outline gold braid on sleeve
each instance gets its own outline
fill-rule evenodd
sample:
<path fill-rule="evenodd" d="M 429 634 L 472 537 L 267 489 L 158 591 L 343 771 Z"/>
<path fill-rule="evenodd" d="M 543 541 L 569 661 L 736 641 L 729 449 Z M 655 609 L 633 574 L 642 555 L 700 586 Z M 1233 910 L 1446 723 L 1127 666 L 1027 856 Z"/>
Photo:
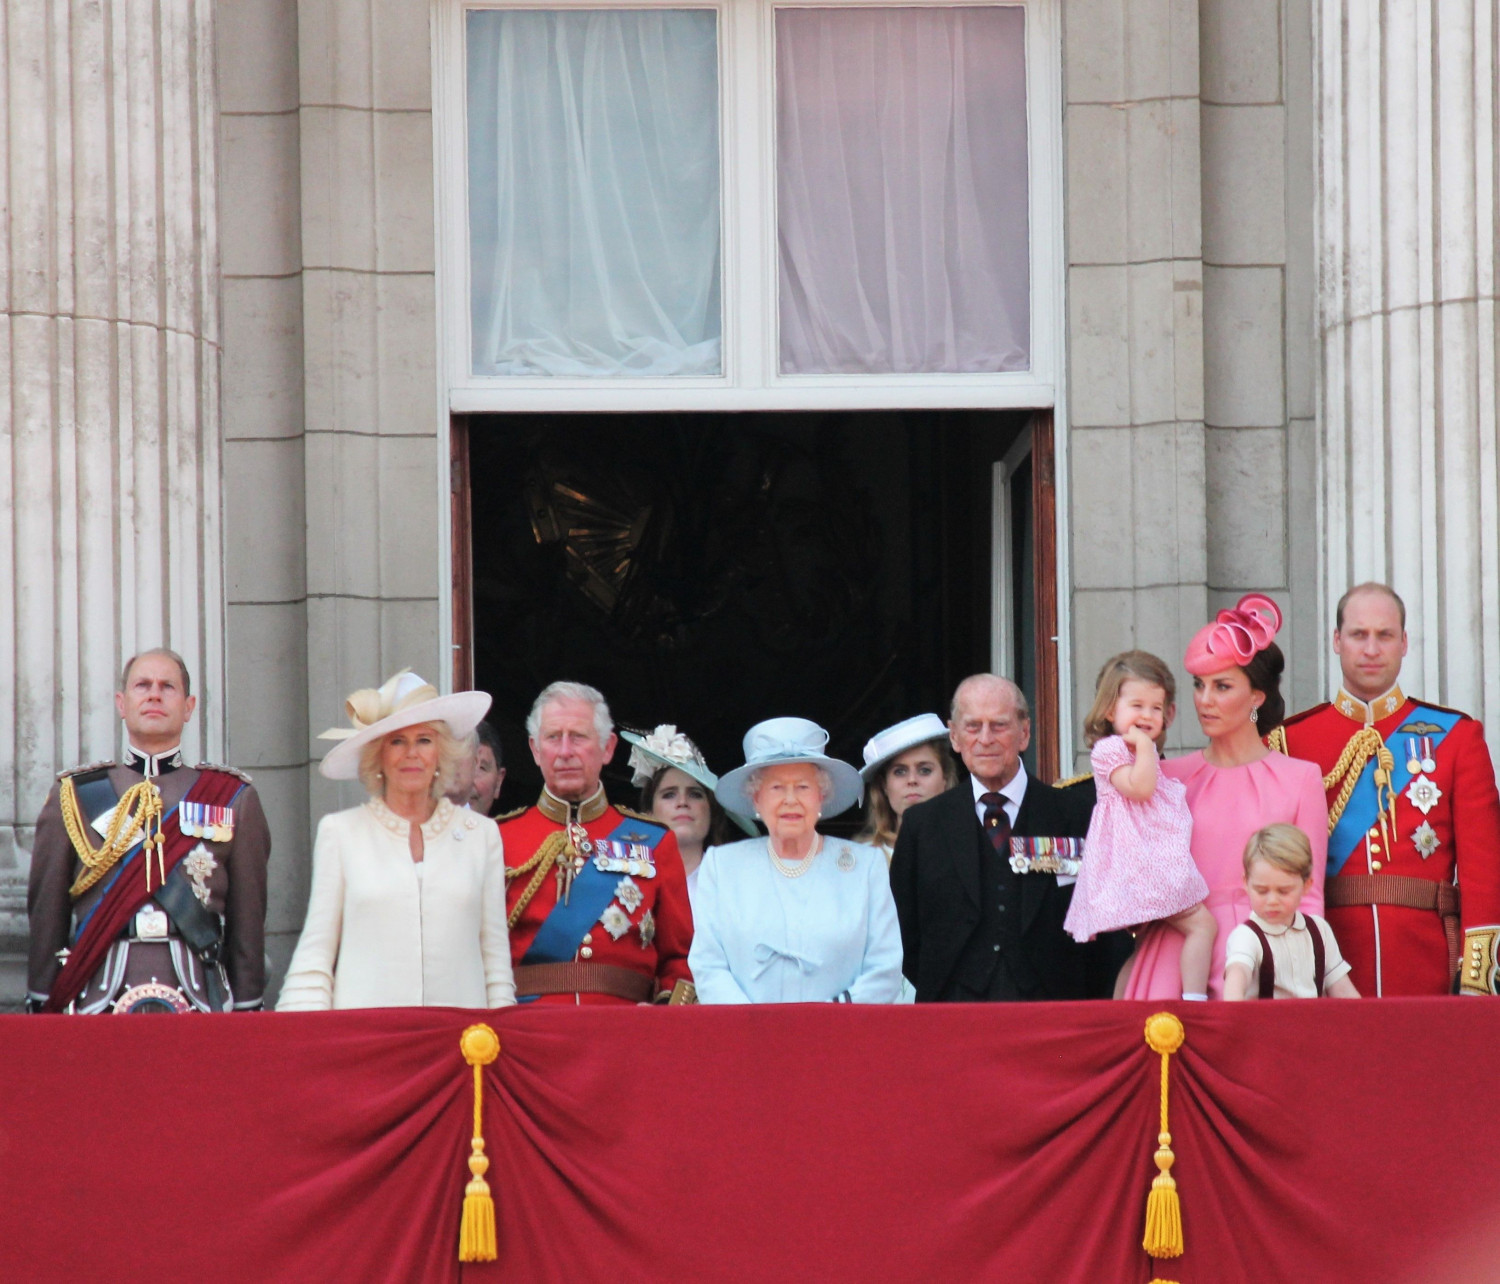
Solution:
<path fill-rule="evenodd" d="M 568 844 L 567 830 L 558 830 L 549 835 L 539 847 L 534 855 L 519 867 L 507 868 L 505 876 L 508 884 L 531 871 L 532 877 L 508 915 L 508 927 L 513 928 Z"/>
<path fill-rule="evenodd" d="M 131 848 L 139 835 L 145 834 L 147 879 L 149 891 L 151 850 L 154 845 L 159 851 L 164 842 L 161 833 L 163 810 L 160 792 L 151 780 L 144 780 L 128 789 L 115 808 L 102 847 L 92 847 L 71 776 L 61 780 L 59 800 L 63 824 L 75 851 L 84 868 L 70 889 L 70 896 L 75 900 L 105 876 Z"/>
<path fill-rule="evenodd" d="M 1374 774 L 1381 827 L 1387 851 L 1396 839 L 1395 796 L 1391 788 L 1394 758 L 1374 726 L 1365 726 L 1350 739 L 1333 769 L 1324 778 L 1325 790 L 1339 789 L 1338 795 L 1329 806 L 1329 831 L 1331 835 L 1339 821 L 1367 763 L 1374 757 L 1377 764 Z"/>

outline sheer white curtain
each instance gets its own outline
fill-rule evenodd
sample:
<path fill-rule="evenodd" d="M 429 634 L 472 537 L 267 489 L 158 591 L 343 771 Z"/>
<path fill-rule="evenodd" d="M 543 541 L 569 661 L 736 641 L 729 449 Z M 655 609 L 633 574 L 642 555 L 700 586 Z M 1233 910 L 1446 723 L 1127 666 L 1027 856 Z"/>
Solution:
<path fill-rule="evenodd" d="M 857 9 L 781 9 L 776 12 L 780 351 L 782 373 L 995 372 L 1029 368 L 1028 174 L 1023 11 L 1015 6 Z"/>
<path fill-rule="evenodd" d="M 719 147 L 716 14 L 712 11 L 471 11 L 467 16 L 469 195 L 474 373 L 490 375 L 634 376 L 719 374 L 721 366 Z"/>

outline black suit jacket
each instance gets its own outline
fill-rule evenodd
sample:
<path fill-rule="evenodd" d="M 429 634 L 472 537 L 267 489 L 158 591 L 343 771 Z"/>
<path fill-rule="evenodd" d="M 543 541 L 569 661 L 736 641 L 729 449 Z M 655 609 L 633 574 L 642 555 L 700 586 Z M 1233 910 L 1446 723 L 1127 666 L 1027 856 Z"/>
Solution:
<path fill-rule="evenodd" d="M 891 880 L 904 946 L 904 972 L 916 987 L 918 1002 L 935 1001 L 944 995 L 961 954 L 980 921 L 980 870 L 987 839 L 977 817 L 970 783 L 965 779 L 958 787 L 909 809 L 904 816 L 892 859 Z M 1080 946 L 1062 930 L 1071 898 L 1072 886 L 1059 887 L 1055 875 L 1032 873 L 1019 877 L 1020 952 L 1040 981 L 1034 999 L 1109 998 L 1118 964 L 1118 942 L 1102 950 L 1098 942 Z M 1083 837 L 1087 833 L 1092 799 L 1029 779 L 1011 832 L 1018 836 Z"/>

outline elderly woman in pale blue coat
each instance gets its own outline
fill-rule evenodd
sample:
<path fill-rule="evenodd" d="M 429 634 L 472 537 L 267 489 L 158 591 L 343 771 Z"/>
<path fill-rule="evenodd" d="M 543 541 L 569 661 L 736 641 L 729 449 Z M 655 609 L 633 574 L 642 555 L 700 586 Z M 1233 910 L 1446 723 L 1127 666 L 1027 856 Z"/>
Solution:
<path fill-rule="evenodd" d="M 834 1002 L 892 1003 L 900 994 L 902 947 L 885 861 L 879 850 L 816 832 L 822 815 L 835 815 L 860 801 L 863 781 L 851 765 L 824 755 L 828 732 L 804 718 L 777 718 L 755 725 L 745 736 L 746 763 L 720 780 L 715 794 L 728 811 L 754 814 L 767 826 L 767 836 L 711 848 L 702 860 L 694 909 L 695 934 L 689 960 L 701 1003 Z"/>

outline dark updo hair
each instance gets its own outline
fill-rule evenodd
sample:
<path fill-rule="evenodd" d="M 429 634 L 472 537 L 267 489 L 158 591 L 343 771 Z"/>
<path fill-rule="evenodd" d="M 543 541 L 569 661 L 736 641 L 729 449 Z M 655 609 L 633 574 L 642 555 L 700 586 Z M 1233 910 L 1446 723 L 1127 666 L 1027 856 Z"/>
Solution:
<path fill-rule="evenodd" d="M 717 799 L 714 790 L 695 780 L 692 782 L 704 790 L 709 802 L 709 827 L 704 843 L 705 852 L 711 846 L 723 845 L 731 841 L 732 829 L 728 815 Z M 667 771 L 675 768 L 670 764 L 664 764 L 656 770 L 648 781 L 641 787 L 640 810 L 648 816 L 653 816 L 654 801 L 659 786 Z"/>
<path fill-rule="evenodd" d="M 1263 737 L 1281 725 L 1285 717 L 1285 702 L 1280 690 L 1281 678 L 1285 665 L 1283 653 L 1273 641 L 1259 652 L 1242 668 L 1253 690 L 1261 692 L 1265 697 L 1258 714 L 1256 730 Z"/>

